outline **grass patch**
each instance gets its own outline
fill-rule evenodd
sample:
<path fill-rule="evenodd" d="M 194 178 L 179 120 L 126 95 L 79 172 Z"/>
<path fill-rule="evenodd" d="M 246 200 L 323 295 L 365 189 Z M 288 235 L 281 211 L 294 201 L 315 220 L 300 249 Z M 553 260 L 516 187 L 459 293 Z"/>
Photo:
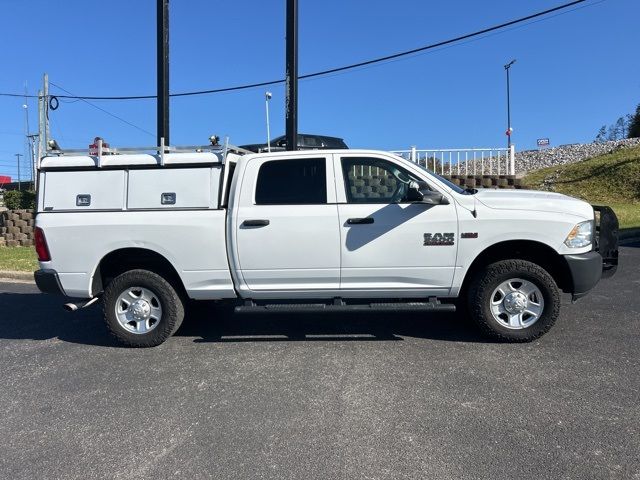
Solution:
<path fill-rule="evenodd" d="M 33 247 L 0 247 L 0 270 L 33 272 L 39 268 L 35 251 Z"/>
<path fill-rule="evenodd" d="M 557 192 L 579 198 L 594 204 L 610 205 L 617 214 L 621 228 L 640 227 L 640 147 L 635 148 L 621 149 L 610 154 L 598 156 L 581 162 L 542 169 L 530 172 L 524 179 L 524 183 L 530 188 Z"/>
<path fill-rule="evenodd" d="M 610 205 L 616 214 L 618 218 L 621 229 L 640 228 L 640 202 L 636 203 L 612 203 Z"/>

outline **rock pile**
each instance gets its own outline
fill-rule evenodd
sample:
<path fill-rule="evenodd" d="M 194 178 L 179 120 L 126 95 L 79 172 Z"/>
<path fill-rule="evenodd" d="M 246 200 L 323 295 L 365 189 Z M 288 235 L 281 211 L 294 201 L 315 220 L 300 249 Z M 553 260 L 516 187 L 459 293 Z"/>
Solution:
<path fill-rule="evenodd" d="M 6 210 L 0 212 L 0 246 L 33 246 L 33 228 L 34 224 L 33 213 L 31 210 Z"/>
<path fill-rule="evenodd" d="M 640 138 L 627 139 L 611 141 L 600 143 L 578 144 L 567 145 L 546 149 L 515 152 L 515 171 L 519 175 L 531 170 L 578 162 L 596 156 L 610 153 L 619 149 L 640 146 Z"/>

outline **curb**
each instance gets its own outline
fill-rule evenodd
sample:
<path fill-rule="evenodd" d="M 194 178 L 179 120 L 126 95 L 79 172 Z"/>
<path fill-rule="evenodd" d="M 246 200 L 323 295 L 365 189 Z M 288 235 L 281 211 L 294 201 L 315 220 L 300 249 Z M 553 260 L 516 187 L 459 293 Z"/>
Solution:
<path fill-rule="evenodd" d="M 8 280 L 27 281 L 31 283 L 35 283 L 33 272 L 10 271 L 0 270 L 0 279 L 4 280 Z"/>

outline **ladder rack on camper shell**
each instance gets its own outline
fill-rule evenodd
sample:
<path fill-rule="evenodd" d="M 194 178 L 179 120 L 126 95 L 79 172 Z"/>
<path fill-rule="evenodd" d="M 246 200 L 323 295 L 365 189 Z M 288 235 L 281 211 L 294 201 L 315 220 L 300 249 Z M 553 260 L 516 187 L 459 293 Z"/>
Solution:
<path fill-rule="evenodd" d="M 221 163 L 226 163 L 227 154 L 232 153 L 239 155 L 255 153 L 234 145 L 229 144 L 227 140 L 223 145 L 215 144 L 200 146 L 173 146 L 165 145 L 162 138 L 159 146 L 139 147 L 105 147 L 103 139 L 98 139 L 96 143 L 97 145 L 97 154 L 93 155 L 85 149 L 63 149 L 59 148 L 47 149 L 45 157 L 55 156 L 59 157 L 70 156 L 87 156 L 97 158 L 96 166 L 101 169 L 103 156 L 107 156 L 129 154 L 147 154 L 151 152 L 155 152 L 154 156 L 158 156 L 160 166 L 165 166 L 165 154 L 172 153 L 201 153 L 208 152 L 221 154 Z M 41 158 L 36 168 L 40 169 Z"/>
<path fill-rule="evenodd" d="M 76 212 L 100 212 L 172 210 L 218 210 L 224 202 L 230 168 L 224 168 L 224 164 L 234 164 L 241 155 L 254 153 L 228 144 L 218 145 L 217 138 L 208 146 L 169 146 L 165 145 L 129 148 L 111 148 L 98 137 L 88 149 L 61 149 L 53 140 L 46 155 L 38 161 L 37 190 L 37 211 L 51 213 Z"/>

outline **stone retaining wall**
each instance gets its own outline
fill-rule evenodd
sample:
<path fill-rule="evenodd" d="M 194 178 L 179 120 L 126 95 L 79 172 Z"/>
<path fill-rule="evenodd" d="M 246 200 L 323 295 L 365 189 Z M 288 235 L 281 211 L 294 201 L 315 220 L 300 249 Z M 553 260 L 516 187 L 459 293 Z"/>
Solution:
<path fill-rule="evenodd" d="M 34 213 L 30 210 L 5 210 L 0 212 L 0 246 L 33 246 Z"/>
<path fill-rule="evenodd" d="M 511 189 L 520 189 L 525 188 L 522 183 L 522 179 L 517 178 L 513 175 L 457 175 L 445 175 L 444 177 L 453 183 L 464 188 L 488 188 Z"/>

